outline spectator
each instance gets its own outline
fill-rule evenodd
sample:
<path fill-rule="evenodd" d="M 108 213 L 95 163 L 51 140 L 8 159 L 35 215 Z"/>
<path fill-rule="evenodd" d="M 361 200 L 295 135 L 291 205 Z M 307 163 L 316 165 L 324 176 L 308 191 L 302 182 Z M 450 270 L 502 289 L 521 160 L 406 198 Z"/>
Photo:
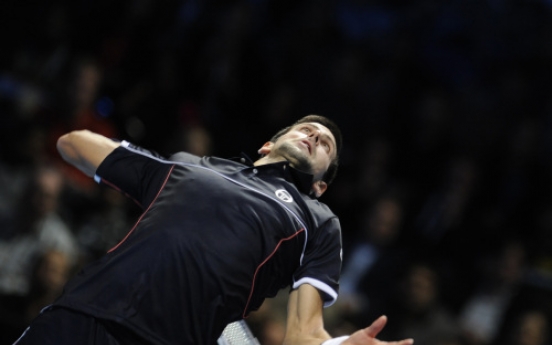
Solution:
<path fill-rule="evenodd" d="M 464 304 L 459 317 L 459 321 L 463 332 L 470 345 L 489 345 L 497 335 L 506 313 L 510 306 L 513 297 L 519 291 L 522 281 L 525 265 L 525 251 L 523 245 L 516 241 L 509 241 L 504 244 L 496 255 L 482 269 L 479 276 L 479 282 L 475 291 Z"/>
<path fill-rule="evenodd" d="M 13 229 L 10 238 L 0 242 L 0 293 L 7 294 L 26 295 L 30 288 L 31 270 L 33 258 L 49 250 L 57 250 L 65 254 L 71 262 L 75 262 L 79 255 L 77 246 L 73 234 L 58 213 L 58 207 L 60 194 L 64 185 L 63 177 L 60 172 L 51 166 L 45 166 L 38 169 L 28 184 L 25 191 L 21 197 L 16 212 L 16 217 L 11 224 Z"/>
<path fill-rule="evenodd" d="M 507 345 L 550 345 L 550 329 L 551 325 L 549 316 L 544 312 L 534 309 L 536 310 L 527 310 L 519 315 L 517 326 L 511 331 L 510 341 Z"/>
<path fill-rule="evenodd" d="M 353 322 L 361 324 L 366 320 L 378 315 L 385 314 L 388 310 L 392 289 L 388 289 L 398 280 L 400 267 L 405 264 L 408 255 L 404 248 L 400 246 L 399 239 L 404 214 L 402 202 L 398 196 L 390 194 L 382 195 L 373 205 L 367 205 L 367 212 L 361 212 L 364 216 L 362 223 L 363 232 L 354 242 L 345 258 L 340 281 L 340 298 L 337 303 L 345 315 L 349 315 Z"/>
<path fill-rule="evenodd" d="M 52 303 L 57 296 L 61 293 L 63 287 L 68 279 L 73 267 L 64 253 L 53 250 L 45 252 L 37 258 L 32 271 L 29 291 L 25 296 L 3 295 L 0 298 L 0 332 L 2 335 L 0 345 L 8 345 L 13 343 L 22 333 L 33 318 L 39 314 L 40 310 Z"/>
<path fill-rule="evenodd" d="M 117 137 L 118 133 L 117 129 L 112 121 L 109 117 L 110 111 L 98 105 L 103 78 L 103 72 L 100 64 L 91 58 L 81 58 L 76 60 L 70 81 L 67 86 L 67 93 L 64 97 L 64 103 L 60 104 L 60 112 L 62 115 L 57 122 L 53 124 L 47 141 L 50 155 L 52 159 L 60 159 L 55 151 L 55 142 L 60 135 L 71 130 L 87 128 L 108 137 L 112 138 Z M 92 182 L 75 169 L 69 168 L 62 164 L 63 172 L 70 186 L 80 192 L 88 192 L 93 184 Z M 111 100 L 105 100 L 108 104 Z"/>
<path fill-rule="evenodd" d="M 418 345 L 435 345 L 442 344 L 451 339 L 459 339 L 460 332 L 454 316 L 448 309 L 446 305 L 441 302 L 440 297 L 439 276 L 437 271 L 428 264 L 415 263 L 410 265 L 405 274 L 400 282 L 400 288 L 396 299 L 397 303 L 392 317 L 397 319 L 390 328 L 391 336 L 399 336 L 403 334 L 412 334 Z"/>

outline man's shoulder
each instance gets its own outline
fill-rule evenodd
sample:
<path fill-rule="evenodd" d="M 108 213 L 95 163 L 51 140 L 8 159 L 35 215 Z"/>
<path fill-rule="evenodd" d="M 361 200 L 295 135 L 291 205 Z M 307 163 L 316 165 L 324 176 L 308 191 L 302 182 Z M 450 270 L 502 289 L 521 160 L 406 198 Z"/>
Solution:
<path fill-rule="evenodd" d="M 169 156 L 168 160 L 176 162 L 193 162 L 198 163 L 200 162 L 202 158 L 198 156 L 182 151 L 173 154 Z"/>
<path fill-rule="evenodd" d="M 337 215 L 333 212 L 329 206 L 322 202 L 317 199 L 308 197 L 304 197 L 305 202 L 315 220 L 316 224 L 320 226 L 327 224 L 336 224 L 339 228 L 339 219 Z"/>
<path fill-rule="evenodd" d="M 304 199 L 308 206 L 314 208 L 319 209 L 325 213 L 327 214 L 331 214 L 331 216 L 336 217 L 336 216 L 328 205 L 320 201 L 319 199 L 308 196 L 306 196 L 302 199 Z"/>

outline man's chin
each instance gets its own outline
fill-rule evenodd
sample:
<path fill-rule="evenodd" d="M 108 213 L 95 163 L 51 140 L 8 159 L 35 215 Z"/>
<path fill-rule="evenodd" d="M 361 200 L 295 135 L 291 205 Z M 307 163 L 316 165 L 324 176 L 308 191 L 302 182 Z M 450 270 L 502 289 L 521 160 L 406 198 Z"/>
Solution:
<path fill-rule="evenodd" d="M 290 164 L 290 166 L 297 170 L 304 172 L 304 173 L 313 174 L 311 164 L 305 159 L 300 159 L 296 160 L 288 160 Z"/>
<path fill-rule="evenodd" d="M 312 174 L 312 166 L 309 160 L 308 153 L 298 148 L 291 145 L 283 145 L 280 149 L 282 156 L 289 162 L 292 167 L 305 173 Z"/>

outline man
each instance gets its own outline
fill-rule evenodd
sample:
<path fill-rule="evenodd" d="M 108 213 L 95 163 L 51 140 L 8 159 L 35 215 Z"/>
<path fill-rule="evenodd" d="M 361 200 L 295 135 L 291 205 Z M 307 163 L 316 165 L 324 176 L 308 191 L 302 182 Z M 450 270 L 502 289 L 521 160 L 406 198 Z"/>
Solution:
<path fill-rule="evenodd" d="M 323 328 L 322 309 L 336 300 L 341 262 L 341 239 L 339 221 L 326 206 L 317 200 L 335 176 L 342 137 L 337 126 L 325 117 L 310 114 L 279 132 L 258 150 L 262 157 L 253 163 L 245 157 L 235 160 L 195 156 L 181 152 L 167 159 L 126 142 L 119 143 L 87 131 L 75 131 L 61 137 L 57 146 L 63 158 L 99 182 L 120 190 L 141 205 L 145 210 L 127 236 L 101 259 L 87 267 L 68 283 L 62 296 L 34 322 L 18 344 L 215 344 L 226 324 L 243 318 L 261 305 L 265 297 L 274 296 L 280 289 L 291 285 L 288 308 L 285 344 L 320 344 L 328 340 L 328 344 L 381 344 L 375 337 L 387 320 L 383 317 L 346 339 L 332 339 Z M 408 345 L 411 339 L 391 344 Z M 47 342 L 44 333 L 50 333 L 53 340 Z"/>

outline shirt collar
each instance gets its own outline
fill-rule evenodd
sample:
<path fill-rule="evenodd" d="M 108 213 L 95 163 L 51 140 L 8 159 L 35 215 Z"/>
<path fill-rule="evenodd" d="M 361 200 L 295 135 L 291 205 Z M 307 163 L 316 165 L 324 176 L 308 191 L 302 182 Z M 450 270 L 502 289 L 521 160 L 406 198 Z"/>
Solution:
<path fill-rule="evenodd" d="M 310 195 L 312 194 L 312 185 L 314 176 L 310 174 L 291 167 L 287 161 L 283 161 L 281 162 L 273 163 L 262 166 L 256 167 L 258 168 L 265 167 L 269 169 L 272 168 L 278 171 L 283 171 L 283 177 L 288 181 L 293 183 L 297 187 L 299 191 L 305 194 Z M 254 161 L 246 154 L 242 152 L 240 157 L 234 159 L 250 167 L 254 166 Z"/>

